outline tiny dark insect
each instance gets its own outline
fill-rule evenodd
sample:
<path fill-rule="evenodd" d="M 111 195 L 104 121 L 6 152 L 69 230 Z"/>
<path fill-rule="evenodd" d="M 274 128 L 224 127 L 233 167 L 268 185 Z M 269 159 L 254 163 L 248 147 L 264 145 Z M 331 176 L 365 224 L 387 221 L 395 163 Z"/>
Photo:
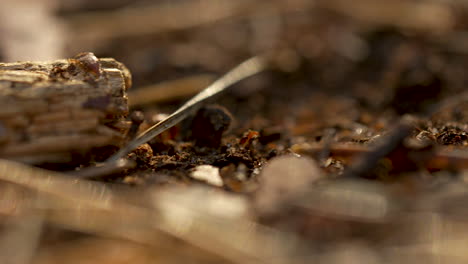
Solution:
<path fill-rule="evenodd" d="M 78 65 L 85 69 L 88 72 L 92 74 L 96 77 L 99 77 L 101 71 L 99 59 L 91 52 L 84 52 L 77 54 L 74 58 L 78 63 Z"/>

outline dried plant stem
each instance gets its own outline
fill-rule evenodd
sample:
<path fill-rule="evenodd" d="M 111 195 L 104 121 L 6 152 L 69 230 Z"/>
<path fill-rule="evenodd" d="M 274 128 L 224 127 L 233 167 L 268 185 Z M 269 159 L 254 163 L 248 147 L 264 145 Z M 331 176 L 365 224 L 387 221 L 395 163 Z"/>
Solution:
<path fill-rule="evenodd" d="M 184 99 L 190 96 L 192 96 L 204 89 L 204 88 L 217 79 L 211 74 L 201 74 L 163 82 L 142 87 L 141 87 L 128 93 L 130 107 L 131 106 L 153 104 L 179 99 Z"/>
<path fill-rule="evenodd" d="M 121 149 L 114 155 L 107 160 L 108 162 L 112 162 L 124 157 L 127 154 L 141 145 L 149 141 L 169 128 L 177 124 L 199 108 L 209 99 L 223 91 L 233 84 L 258 73 L 264 70 L 267 64 L 263 58 L 256 56 L 245 61 L 233 69 L 196 95 L 168 117 L 148 129 Z"/>

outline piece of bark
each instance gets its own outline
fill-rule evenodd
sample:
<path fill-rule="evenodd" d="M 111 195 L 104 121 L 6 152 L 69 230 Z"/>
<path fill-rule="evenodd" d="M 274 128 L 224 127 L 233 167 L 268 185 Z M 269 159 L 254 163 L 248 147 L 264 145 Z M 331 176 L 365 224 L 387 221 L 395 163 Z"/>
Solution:
<path fill-rule="evenodd" d="M 124 136 L 129 124 L 125 119 L 128 113 L 127 90 L 131 85 L 131 75 L 124 65 L 110 58 L 98 59 L 91 53 L 86 53 L 86 60 L 82 56 L 70 59 L 42 62 L 30 62 L 0 63 L 0 131 L 0 157 L 9 159 L 25 161 L 29 163 L 62 162 L 73 153 L 85 153 L 93 148 L 111 145 L 119 146 L 124 140 Z"/>

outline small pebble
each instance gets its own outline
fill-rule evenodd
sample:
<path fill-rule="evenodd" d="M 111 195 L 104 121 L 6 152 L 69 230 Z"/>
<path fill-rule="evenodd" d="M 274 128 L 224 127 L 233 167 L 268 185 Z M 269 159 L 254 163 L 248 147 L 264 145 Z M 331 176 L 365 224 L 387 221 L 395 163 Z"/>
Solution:
<path fill-rule="evenodd" d="M 223 181 L 221 177 L 219 172 L 219 168 L 209 165 L 199 165 L 201 166 L 197 166 L 191 173 L 190 176 L 195 179 L 201 181 L 202 181 L 214 186 L 221 187 L 223 186 Z"/>
<path fill-rule="evenodd" d="M 96 77 L 99 77 L 101 72 L 101 68 L 99 60 L 93 53 L 89 52 L 84 52 L 76 55 L 74 58 L 82 68 L 83 68 L 88 72 L 92 74 Z"/>
<path fill-rule="evenodd" d="M 142 164 L 148 164 L 150 163 L 153 156 L 153 151 L 150 145 L 148 144 L 143 144 L 141 145 L 131 153 L 129 155 L 130 159 L 132 159 L 136 161 L 137 163 Z"/>

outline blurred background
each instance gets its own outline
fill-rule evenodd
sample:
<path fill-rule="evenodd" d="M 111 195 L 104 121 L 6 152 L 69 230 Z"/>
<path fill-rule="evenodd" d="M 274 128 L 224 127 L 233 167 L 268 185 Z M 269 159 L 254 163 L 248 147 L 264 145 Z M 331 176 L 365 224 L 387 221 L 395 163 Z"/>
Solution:
<path fill-rule="evenodd" d="M 131 110 L 142 110 L 148 120 L 156 121 L 173 110 L 216 78 L 247 58 L 257 55 L 270 56 L 272 69 L 237 85 L 216 102 L 231 113 L 235 120 L 229 132 L 232 139 L 252 139 L 244 134 L 250 130 L 259 131 L 259 143 L 248 150 L 250 161 L 234 155 L 237 162 L 214 161 L 225 175 L 241 175 L 223 189 L 189 184 L 185 176 L 188 169 L 168 167 L 162 172 L 155 166 L 140 166 L 137 172 L 116 182 L 119 186 L 110 206 L 106 192 L 82 208 L 73 207 L 74 199 L 61 204 L 62 194 L 47 194 L 47 207 L 55 213 L 52 218 L 21 189 L 3 184 L 4 192 L 0 241 L 0 256 L 8 263 L 307 263 L 411 263 L 425 261 L 429 263 L 466 263 L 468 241 L 467 190 L 468 103 L 466 99 L 429 115 L 425 115 L 436 103 L 465 94 L 468 79 L 468 2 L 461 0 L 272 0 L 268 1 L 244 0 L 2 0 L 0 8 L 0 61 L 6 62 L 70 58 L 80 52 L 91 51 L 98 57 L 112 57 L 125 64 L 132 73 L 133 85 L 129 92 Z M 419 117 L 416 129 L 407 137 L 418 142 L 418 148 L 399 142 L 398 152 L 358 179 L 338 181 L 352 162 L 347 153 L 361 153 L 385 136 L 402 117 L 409 115 Z M 434 156 L 432 165 L 405 162 L 413 156 L 431 155 L 440 148 L 459 150 L 455 156 Z M 347 157 L 331 157 L 331 143 L 343 144 L 337 151 Z M 180 154 L 184 146 L 175 142 L 170 151 Z M 13 216 L 9 213 L 12 205 L 24 210 Z M 129 182 L 138 191 L 118 189 Z M 86 197 L 87 191 L 69 194 Z M 276 157 L 293 153 L 297 156 Z"/>
<path fill-rule="evenodd" d="M 187 77 L 190 84 L 180 95 L 164 95 L 149 101 L 155 103 L 165 100 L 177 106 L 183 96 L 192 94 L 219 74 L 225 72 L 239 62 L 253 55 L 274 53 L 278 74 L 256 78 L 257 83 L 251 83 L 236 90 L 235 99 L 255 98 L 255 111 L 271 112 L 282 122 L 284 113 L 299 112 L 308 116 L 307 110 L 269 103 L 281 96 L 294 100 L 296 106 L 309 105 L 307 94 L 319 91 L 345 95 L 350 94 L 362 104 L 375 110 L 390 109 L 402 113 L 419 111 L 432 99 L 448 93 L 446 88 L 456 92 L 463 91 L 465 83 L 464 62 L 467 47 L 465 1 L 398 1 L 390 3 L 360 0 L 351 6 L 346 1 L 305 1 L 301 0 L 264 2 L 258 1 L 193 1 L 188 0 L 166 1 L 57 1 L 51 0 L 29 1 L 5 1 L 0 11 L 1 27 L 0 57 L 3 62 L 22 60 L 44 60 L 71 57 L 80 52 L 92 51 L 99 57 L 114 57 L 130 68 L 133 76 L 133 91 L 144 86 Z M 146 104 L 137 93 L 134 105 Z M 301 124 L 294 129 L 308 129 Z M 414 87 L 409 92 L 405 90 L 408 86 Z M 275 111 L 271 108 L 283 109 L 287 111 Z M 413 86 L 421 84 L 419 90 Z M 273 86 L 282 81 L 287 83 Z"/>

